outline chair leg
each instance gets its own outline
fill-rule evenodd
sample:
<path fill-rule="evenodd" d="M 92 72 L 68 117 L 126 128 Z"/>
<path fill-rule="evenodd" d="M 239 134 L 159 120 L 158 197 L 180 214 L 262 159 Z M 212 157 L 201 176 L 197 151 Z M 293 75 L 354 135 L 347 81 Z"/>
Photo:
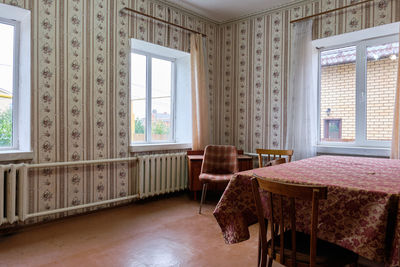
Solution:
<path fill-rule="evenodd" d="M 261 231 L 259 231 L 259 235 L 258 246 L 258 260 L 257 262 L 259 267 L 261 264 Z"/>
<path fill-rule="evenodd" d="M 207 186 L 208 184 L 206 183 L 204 184 L 203 185 L 202 194 L 200 204 L 199 210 L 199 214 L 201 214 L 202 205 L 205 199 L 207 190 Z"/>
<path fill-rule="evenodd" d="M 272 267 L 273 260 L 271 256 L 270 258 L 269 256 L 268 267 Z"/>
<path fill-rule="evenodd" d="M 359 266 L 358 263 L 359 258 L 357 255 L 357 260 L 349 266 L 353 267 L 358 267 Z"/>
<path fill-rule="evenodd" d="M 259 233 L 259 237 L 258 254 L 258 267 L 266 267 L 267 265 L 267 252 L 264 250 L 261 239 L 261 235 Z"/>

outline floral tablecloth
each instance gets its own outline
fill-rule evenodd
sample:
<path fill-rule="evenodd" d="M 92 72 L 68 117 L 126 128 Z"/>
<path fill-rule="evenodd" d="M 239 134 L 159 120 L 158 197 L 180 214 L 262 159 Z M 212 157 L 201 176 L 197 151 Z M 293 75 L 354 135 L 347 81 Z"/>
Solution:
<path fill-rule="evenodd" d="M 400 193 L 400 160 L 352 157 L 324 156 L 312 158 L 270 167 L 256 169 L 238 173 L 230 182 L 215 209 L 214 215 L 222 230 L 225 241 L 229 244 L 240 242 L 249 239 L 248 226 L 257 222 L 250 180 L 253 174 L 283 181 L 304 184 L 316 184 L 328 186 L 328 199 L 320 201 L 318 233 L 319 238 L 339 245 L 373 261 L 384 262 L 386 266 L 399 266 L 400 214 L 398 206 L 398 197 Z M 309 233 L 309 225 L 310 203 L 296 201 L 296 229 Z"/>

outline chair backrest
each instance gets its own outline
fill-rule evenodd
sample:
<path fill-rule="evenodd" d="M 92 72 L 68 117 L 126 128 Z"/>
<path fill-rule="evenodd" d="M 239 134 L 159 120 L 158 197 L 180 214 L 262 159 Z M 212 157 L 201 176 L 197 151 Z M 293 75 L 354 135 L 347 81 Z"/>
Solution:
<path fill-rule="evenodd" d="M 284 158 L 278 158 L 280 159 L 273 160 L 268 162 L 266 166 L 273 166 L 286 163 L 286 159 Z"/>
<path fill-rule="evenodd" d="M 290 163 L 293 155 L 293 150 L 285 150 L 265 149 L 256 149 L 256 153 L 258 154 L 259 166 L 260 168 L 264 166 L 263 164 L 263 160 L 262 155 L 267 155 L 267 162 L 269 162 L 272 160 L 280 159 L 283 157 L 281 156 L 286 156 L 288 160 L 286 161 Z"/>
<path fill-rule="evenodd" d="M 235 146 L 225 145 L 208 145 L 205 149 L 203 161 L 201 171 L 201 173 L 224 174 L 233 174 L 238 172 L 238 167 L 237 150 Z"/>
<path fill-rule="evenodd" d="M 271 227 L 271 254 L 274 258 L 276 253 L 275 246 L 276 242 L 275 240 L 278 235 L 278 230 L 276 226 L 276 222 L 273 222 L 273 218 L 279 218 L 280 238 L 280 263 L 283 264 L 285 259 L 284 252 L 284 238 L 283 229 L 289 229 L 284 227 L 284 196 L 289 200 L 289 218 L 290 222 L 292 250 L 291 255 L 292 266 L 296 266 L 296 222 L 295 199 L 307 200 L 312 201 L 312 205 L 310 233 L 310 267 L 314 267 L 316 259 L 316 245 L 317 235 L 318 213 L 319 199 L 327 199 L 327 187 L 315 185 L 303 185 L 281 182 L 263 178 L 254 175 L 252 179 L 252 188 L 257 210 L 257 215 L 260 227 L 261 247 L 262 253 L 267 253 L 268 249 L 267 234 L 268 221 L 270 221 Z M 267 205 L 269 217 L 265 221 L 263 208 L 260 195 L 260 188 L 268 194 Z M 277 197 L 279 209 L 274 209 L 273 198 Z M 273 216 L 276 211 L 278 216 Z"/>

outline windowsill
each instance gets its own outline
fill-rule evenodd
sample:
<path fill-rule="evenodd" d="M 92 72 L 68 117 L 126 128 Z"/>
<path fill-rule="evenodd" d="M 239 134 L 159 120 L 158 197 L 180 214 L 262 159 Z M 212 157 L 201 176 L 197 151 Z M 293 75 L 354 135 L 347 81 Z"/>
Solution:
<path fill-rule="evenodd" d="M 153 143 L 149 144 L 131 144 L 129 148 L 130 148 L 130 152 L 147 152 L 154 151 L 171 150 L 184 149 L 188 149 L 192 148 L 192 144 L 190 143 L 162 143 L 158 144 L 156 143 Z"/>
<path fill-rule="evenodd" d="M 323 144 L 321 144 L 316 146 L 317 150 L 317 153 L 322 154 L 328 154 L 345 155 L 366 156 L 385 157 L 389 157 L 390 155 L 390 148 L 386 147 L 365 147 L 343 146 L 335 146 Z"/>
<path fill-rule="evenodd" d="M 31 151 L 12 150 L 3 150 L 5 151 L 0 151 L 0 162 L 4 162 L 7 161 L 7 162 L 19 160 L 32 160 L 34 155 L 35 154 Z"/>

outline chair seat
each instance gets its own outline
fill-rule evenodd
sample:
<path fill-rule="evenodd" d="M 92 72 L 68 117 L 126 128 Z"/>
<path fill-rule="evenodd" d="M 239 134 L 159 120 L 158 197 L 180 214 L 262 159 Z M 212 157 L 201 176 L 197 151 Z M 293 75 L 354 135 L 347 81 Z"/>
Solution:
<path fill-rule="evenodd" d="M 199 180 L 204 183 L 218 183 L 229 182 L 234 175 L 235 174 L 217 174 L 201 173 L 199 176 Z"/>
<path fill-rule="evenodd" d="M 317 239 L 317 249 L 316 264 L 319 266 L 329 266 L 336 267 L 343 266 L 357 262 L 358 255 L 346 249 L 334 244 L 328 242 L 323 240 Z M 296 232 L 296 260 L 298 265 L 302 264 L 307 266 L 309 262 L 310 258 L 310 236 L 306 234 L 300 232 Z M 291 236 L 291 230 L 284 232 L 284 241 L 285 247 L 284 251 L 285 259 L 284 265 L 290 266 L 291 262 L 291 251 L 292 247 Z M 279 252 L 280 244 L 280 235 L 275 239 L 275 243 L 276 258 L 277 262 L 280 258 Z M 271 248 L 271 239 L 268 242 L 268 247 Z M 269 249 L 268 254 L 271 255 L 271 250 Z"/>

